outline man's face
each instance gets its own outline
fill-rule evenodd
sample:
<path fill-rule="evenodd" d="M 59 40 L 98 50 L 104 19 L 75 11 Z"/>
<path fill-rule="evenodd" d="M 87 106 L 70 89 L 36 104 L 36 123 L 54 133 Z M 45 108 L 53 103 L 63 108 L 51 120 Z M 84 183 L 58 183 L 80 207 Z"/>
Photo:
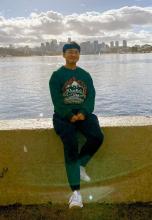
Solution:
<path fill-rule="evenodd" d="M 80 54 L 78 49 L 74 48 L 70 49 L 68 49 L 64 52 L 66 53 L 63 53 L 63 57 L 65 58 L 66 62 L 70 64 L 74 64 L 79 60 Z"/>

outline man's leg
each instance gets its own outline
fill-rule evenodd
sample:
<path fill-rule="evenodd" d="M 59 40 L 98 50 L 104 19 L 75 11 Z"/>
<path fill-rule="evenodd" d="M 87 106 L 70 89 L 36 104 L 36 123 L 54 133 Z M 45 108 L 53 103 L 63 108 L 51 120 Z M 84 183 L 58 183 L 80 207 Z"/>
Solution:
<path fill-rule="evenodd" d="M 79 122 L 78 126 L 80 131 L 81 131 L 86 138 L 87 139 L 85 143 L 81 149 L 79 156 L 80 164 L 85 167 L 89 161 L 93 156 L 102 144 L 104 139 L 104 135 L 102 130 L 101 130 L 97 116 L 95 114 L 91 114 L 83 121 L 79 121 Z"/>
<path fill-rule="evenodd" d="M 79 161 L 78 144 L 76 133 L 76 128 L 75 124 L 70 122 L 66 119 L 61 118 L 55 113 L 53 116 L 53 122 L 54 128 L 56 132 L 60 137 L 63 143 L 64 149 L 64 154 L 66 170 L 69 183 L 72 190 L 72 191 L 81 189 L 80 188 L 80 165 Z"/>

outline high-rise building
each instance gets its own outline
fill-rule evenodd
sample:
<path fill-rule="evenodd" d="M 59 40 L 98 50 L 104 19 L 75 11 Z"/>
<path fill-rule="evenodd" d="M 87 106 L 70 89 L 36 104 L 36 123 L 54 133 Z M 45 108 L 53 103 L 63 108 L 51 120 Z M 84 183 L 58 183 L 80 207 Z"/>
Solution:
<path fill-rule="evenodd" d="M 14 48 L 12 44 L 9 44 L 9 49 L 13 49 Z"/>
<path fill-rule="evenodd" d="M 49 42 L 46 42 L 46 50 L 49 51 L 50 50 L 50 46 Z"/>
<path fill-rule="evenodd" d="M 119 41 L 115 41 L 115 47 L 118 48 L 119 46 Z"/>
<path fill-rule="evenodd" d="M 87 54 L 91 53 L 91 45 L 90 41 L 85 41 L 87 42 L 82 42 L 80 43 L 81 51 L 82 54 Z"/>
<path fill-rule="evenodd" d="M 41 52 L 44 53 L 45 53 L 46 49 L 45 45 L 43 44 L 45 43 L 41 43 Z"/>
<path fill-rule="evenodd" d="M 105 42 L 102 42 L 101 44 L 101 48 L 105 48 L 106 45 Z"/>
<path fill-rule="evenodd" d="M 58 46 L 57 41 L 56 39 L 53 39 L 50 44 L 50 47 L 51 51 L 57 51 Z"/>
<path fill-rule="evenodd" d="M 99 47 L 98 40 L 95 40 L 93 43 L 93 51 L 94 53 L 98 53 L 99 51 Z"/>
<path fill-rule="evenodd" d="M 104 42 L 103 42 L 99 45 L 101 45 L 100 52 L 100 53 L 107 52 L 108 52 L 109 48 L 109 46 Z"/>
<path fill-rule="evenodd" d="M 123 40 L 123 47 L 127 47 L 127 41 L 125 40 Z"/>
<path fill-rule="evenodd" d="M 111 41 L 110 43 L 110 47 L 113 48 L 114 46 L 114 41 Z"/>
<path fill-rule="evenodd" d="M 71 37 L 68 38 L 68 43 L 72 42 L 71 41 Z"/>
<path fill-rule="evenodd" d="M 58 51 L 62 51 L 64 44 L 68 43 L 66 42 L 59 42 L 58 49 Z"/>

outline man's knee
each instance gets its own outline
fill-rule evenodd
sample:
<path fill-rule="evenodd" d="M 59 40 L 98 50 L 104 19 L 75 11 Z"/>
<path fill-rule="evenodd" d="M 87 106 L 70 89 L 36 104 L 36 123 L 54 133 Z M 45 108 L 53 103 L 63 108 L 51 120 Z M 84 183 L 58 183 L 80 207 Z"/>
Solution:
<path fill-rule="evenodd" d="M 90 153 L 89 151 L 90 155 L 93 155 L 97 150 L 98 152 L 98 150 L 101 146 L 103 142 L 104 138 L 104 135 L 102 134 L 97 136 L 92 136 L 90 139 L 90 145 L 89 149 Z"/>
<path fill-rule="evenodd" d="M 101 133 L 99 140 L 101 146 L 103 143 L 104 139 L 104 135 L 105 134 Z"/>
<path fill-rule="evenodd" d="M 96 136 L 95 138 L 96 146 L 99 147 L 103 144 L 104 139 L 104 135 L 101 131 L 100 135 Z"/>

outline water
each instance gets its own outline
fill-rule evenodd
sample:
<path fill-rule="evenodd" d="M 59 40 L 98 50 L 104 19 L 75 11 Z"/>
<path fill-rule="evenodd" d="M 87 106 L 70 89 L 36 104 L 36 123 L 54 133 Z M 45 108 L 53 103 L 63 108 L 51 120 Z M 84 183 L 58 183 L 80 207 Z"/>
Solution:
<path fill-rule="evenodd" d="M 96 91 L 96 101 L 94 113 L 100 116 L 136 115 L 141 115 L 148 116 L 152 115 L 152 54 L 105 54 L 100 56 L 96 55 L 90 55 L 82 56 L 77 64 L 91 73 Z M 0 58 L 0 119 L 33 118 L 48 118 L 52 117 L 53 111 L 53 105 L 51 100 L 48 82 L 51 76 L 52 72 L 64 64 L 64 59 L 60 56 L 55 56 L 51 57 L 14 57 Z"/>

